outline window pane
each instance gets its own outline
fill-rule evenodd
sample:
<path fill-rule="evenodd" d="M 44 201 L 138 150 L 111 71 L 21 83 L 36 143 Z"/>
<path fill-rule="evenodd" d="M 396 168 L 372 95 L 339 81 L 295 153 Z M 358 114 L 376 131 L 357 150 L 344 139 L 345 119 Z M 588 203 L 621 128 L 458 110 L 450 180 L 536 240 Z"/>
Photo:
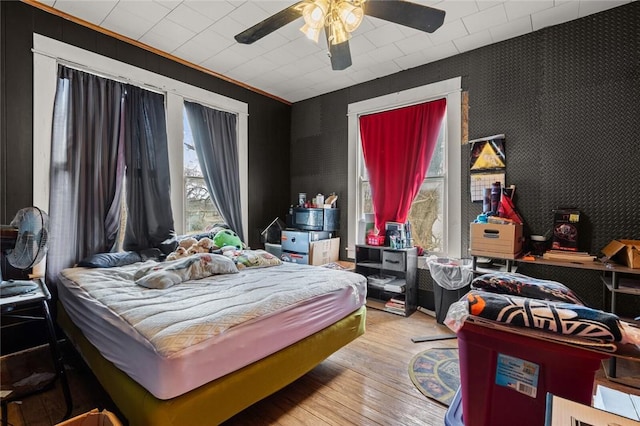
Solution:
<path fill-rule="evenodd" d="M 183 112 L 183 127 L 184 131 L 183 138 L 184 192 L 185 200 L 184 204 L 185 212 L 185 233 L 195 233 L 206 231 L 213 225 L 217 223 L 224 223 L 224 221 L 214 204 L 211 198 L 201 170 L 194 144 L 191 129 L 187 120 L 186 109 Z"/>
<path fill-rule="evenodd" d="M 427 178 L 439 177 L 443 177 L 445 173 L 445 144 L 446 114 L 441 125 L 440 131 L 437 142 L 427 173 Z"/>
<path fill-rule="evenodd" d="M 409 221 L 411 225 L 412 233 L 414 244 L 430 252 L 443 252 L 443 216 L 444 194 L 444 181 L 440 179 L 434 179 L 423 182 L 420 191 L 413 203 L 409 215 Z"/>
<path fill-rule="evenodd" d="M 362 213 L 373 213 L 374 211 L 372 201 L 370 184 L 367 180 L 361 183 L 361 191 L 360 193 L 362 198 L 361 199 Z"/>
<path fill-rule="evenodd" d="M 195 233 L 207 230 L 211 225 L 224 222 L 218 211 L 212 201 L 203 178 L 197 177 L 185 177 L 186 233 Z"/>

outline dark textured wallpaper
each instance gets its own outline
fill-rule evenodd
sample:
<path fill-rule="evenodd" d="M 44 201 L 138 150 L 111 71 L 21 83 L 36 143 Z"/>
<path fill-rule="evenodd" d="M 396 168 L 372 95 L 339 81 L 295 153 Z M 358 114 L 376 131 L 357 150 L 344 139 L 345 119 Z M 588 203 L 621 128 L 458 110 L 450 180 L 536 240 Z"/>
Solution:
<path fill-rule="evenodd" d="M 612 238 L 640 238 L 640 107 L 640 3 L 635 2 L 571 22 L 549 28 L 336 92 L 294 104 L 292 114 L 291 169 L 291 200 L 298 191 L 335 190 L 342 194 L 340 207 L 346 212 L 347 136 L 347 104 L 354 102 L 462 75 L 463 89 L 469 92 L 469 138 L 473 139 L 501 133 L 506 134 L 507 183 L 517 185 L 516 206 L 526 221 L 525 234 L 543 234 L 552 226 L 552 209 L 564 206 L 577 207 L 581 212 L 580 248 L 597 254 Z M 605 300 L 598 273 L 559 268 L 545 268 L 527 265 L 519 271 L 534 276 L 561 281 L 577 291 L 591 306 L 604 307 Z M 462 223 L 470 223 L 481 211 L 481 204 L 469 202 L 469 170 L 463 167 Z M 619 311 L 628 315 L 640 315 L 640 296 L 619 297 Z M 429 279 L 420 277 L 422 295 L 430 289 Z M 463 228 L 463 253 L 468 251 L 468 229 Z M 468 164 L 469 153 L 467 145 L 463 149 L 462 165 Z M 341 234 L 347 236 L 346 219 L 343 212 Z"/>

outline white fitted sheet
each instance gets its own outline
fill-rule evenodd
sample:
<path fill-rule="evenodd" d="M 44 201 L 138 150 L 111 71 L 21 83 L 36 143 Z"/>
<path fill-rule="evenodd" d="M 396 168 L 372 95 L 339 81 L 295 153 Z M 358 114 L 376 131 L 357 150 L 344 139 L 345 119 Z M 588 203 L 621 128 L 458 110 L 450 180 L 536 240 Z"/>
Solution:
<path fill-rule="evenodd" d="M 117 268 L 68 268 L 60 273 L 59 297 L 67 313 L 87 338 L 106 358 L 159 399 L 173 398 L 276 352 L 340 320 L 363 305 L 366 298 L 366 279 L 359 274 L 325 268 L 286 263 L 274 267 L 242 269 L 238 274 L 217 275 L 200 280 L 184 282 L 169 288 L 157 290 L 137 286 L 131 277 L 142 263 Z"/>

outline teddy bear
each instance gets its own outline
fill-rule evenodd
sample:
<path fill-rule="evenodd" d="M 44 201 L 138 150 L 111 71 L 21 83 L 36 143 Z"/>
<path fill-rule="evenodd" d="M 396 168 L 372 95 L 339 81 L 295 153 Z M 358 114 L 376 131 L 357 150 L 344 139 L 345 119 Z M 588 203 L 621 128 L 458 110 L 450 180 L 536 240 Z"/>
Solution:
<path fill-rule="evenodd" d="M 200 248 L 204 249 L 209 252 L 213 250 L 218 248 L 214 243 L 212 239 L 208 237 L 204 237 L 199 240 L 197 244 Z"/>
<path fill-rule="evenodd" d="M 167 261 L 176 260 L 188 256 L 187 251 L 184 247 L 178 246 L 175 251 L 167 255 L 166 259 Z"/>
<path fill-rule="evenodd" d="M 197 239 L 193 237 L 187 237 L 179 241 L 179 247 L 181 247 L 187 250 L 194 245 L 198 243 Z"/>

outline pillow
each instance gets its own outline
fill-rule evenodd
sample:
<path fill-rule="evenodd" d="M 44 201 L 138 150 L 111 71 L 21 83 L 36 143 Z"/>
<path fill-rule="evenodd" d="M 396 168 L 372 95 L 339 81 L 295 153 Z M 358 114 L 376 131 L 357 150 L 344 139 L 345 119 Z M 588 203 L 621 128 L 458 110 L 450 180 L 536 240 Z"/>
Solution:
<path fill-rule="evenodd" d="M 581 299 L 570 289 L 564 285 L 558 282 L 533 278 L 525 275 L 514 273 L 489 273 L 477 277 L 472 281 L 471 286 L 473 288 L 495 293 L 521 296 L 544 300 L 558 301 L 577 304 L 584 305 Z"/>
<path fill-rule="evenodd" d="M 87 257 L 78 262 L 77 266 L 95 268 L 108 268 L 128 265 L 134 263 L 143 261 L 143 258 L 137 252 L 131 251 L 124 252 L 104 253 L 98 253 Z"/>
<path fill-rule="evenodd" d="M 537 329 L 563 335 L 568 335 L 607 341 L 622 341 L 621 323 L 616 315 L 587 307 L 582 305 L 540 300 L 477 290 L 471 290 L 465 297 L 469 305 L 469 314 L 479 317 L 516 326 Z"/>
<path fill-rule="evenodd" d="M 263 250 L 243 250 L 233 254 L 232 258 L 234 259 L 237 265 L 238 269 L 257 267 L 265 267 L 274 266 L 282 264 L 282 260 L 270 253 Z"/>
<path fill-rule="evenodd" d="M 238 273 L 238 270 L 234 262 L 229 258 L 221 255 L 206 253 L 199 253 L 188 257 L 172 261 L 168 261 L 163 263 L 150 262 L 137 270 L 134 274 L 134 279 L 136 284 L 144 287 L 156 289 L 164 289 L 188 280 L 196 280 L 217 274 Z"/>

